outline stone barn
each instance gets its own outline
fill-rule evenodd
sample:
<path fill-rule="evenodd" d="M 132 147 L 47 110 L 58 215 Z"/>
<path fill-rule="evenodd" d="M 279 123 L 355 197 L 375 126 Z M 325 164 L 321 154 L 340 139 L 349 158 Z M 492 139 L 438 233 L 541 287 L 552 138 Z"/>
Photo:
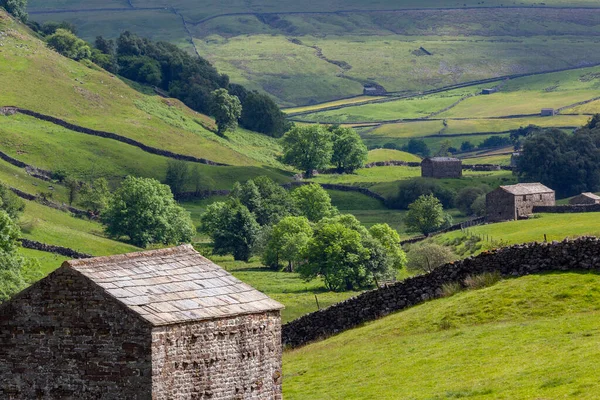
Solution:
<path fill-rule="evenodd" d="M 522 219 L 532 214 L 534 206 L 555 206 L 555 192 L 551 189 L 539 183 L 521 183 L 515 185 L 501 186 L 486 195 L 486 207 L 487 221 L 493 222 Z"/>
<path fill-rule="evenodd" d="M 574 197 L 569 200 L 569 204 L 574 205 L 583 205 L 600 204 L 600 196 L 593 194 L 595 193 L 586 192 Z"/>
<path fill-rule="evenodd" d="M 545 108 L 541 110 L 541 114 L 539 114 L 543 117 L 554 116 L 556 115 L 556 113 L 555 109 L 551 108 Z"/>
<path fill-rule="evenodd" d="M 62 267 L 0 306 L 0 399 L 137 399 L 152 400 L 203 399 L 219 400 L 240 399 L 281 399 L 281 337 L 280 304 L 240 281 L 187 245 L 175 248 L 65 262 Z"/>
<path fill-rule="evenodd" d="M 460 159 L 447 157 L 435 157 L 431 158 L 426 158 L 421 162 L 422 177 L 439 178 L 458 178 L 462 177 L 462 162 Z"/>

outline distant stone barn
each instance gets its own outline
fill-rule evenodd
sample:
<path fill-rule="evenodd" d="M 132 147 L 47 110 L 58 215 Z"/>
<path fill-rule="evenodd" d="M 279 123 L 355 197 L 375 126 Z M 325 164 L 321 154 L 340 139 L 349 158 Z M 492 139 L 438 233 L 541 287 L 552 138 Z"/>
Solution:
<path fill-rule="evenodd" d="M 493 222 L 522 219 L 532 214 L 534 206 L 555 206 L 555 191 L 539 183 L 521 183 L 515 185 L 501 186 L 486 195 L 486 212 L 488 221 Z"/>
<path fill-rule="evenodd" d="M 421 162 L 422 177 L 439 178 L 458 178 L 462 177 L 462 162 L 460 159 L 447 157 L 435 157 L 431 158 L 426 158 Z"/>
<path fill-rule="evenodd" d="M 60 268 L 0 307 L 0 399 L 117 399 L 121 400 L 234 399 L 281 399 L 281 330 L 280 311 L 283 306 L 237 279 L 187 245 L 175 248 L 65 262 Z"/>
<path fill-rule="evenodd" d="M 586 192 L 572 198 L 569 200 L 569 204 L 574 205 L 581 205 L 600 204 L 600 196 L 597 195 L 593 193 L 587 192 Z"/>

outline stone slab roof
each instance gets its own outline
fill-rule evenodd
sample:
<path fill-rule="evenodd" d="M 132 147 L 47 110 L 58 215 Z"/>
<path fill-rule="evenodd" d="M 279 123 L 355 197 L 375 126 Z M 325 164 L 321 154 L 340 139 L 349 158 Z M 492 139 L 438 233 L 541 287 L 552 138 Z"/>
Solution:
<path fill-rule="evenodd" d="M 521 183 L 519 184 L 503 186 L 500 186 L 500 188 L 509 193 L 515 195 L 523 195 L 545 193 L 552 193 L 555 191 L 540 183 Z"/>
<path fill-rule="evenodd" d="M 63 266 L 77 271 L 105 290 L 108 294 L 124 304 L 130 309 L 155 326 L 167 325 L 266 312 L 285 308 L 281 304 L 239 280 L 223 269 L 195 251 L 191 245 L 184 245 L 179 247 L 120 255 L 79 260 L 66 261 Z"/>
<path fill-rule="evenodd" d="M 589 192 L 585 192 L 575 197 L 585 196 L 583 197 L 585 197 L 596 200 L 600 200 L 600 196 L 597 195 L 593 193 Z"/>
<path fill-rule="evenodd" d="M 431 158 L 427 158 L 423 161 L 425 161 L 429 160 L 435 162 L 446 162 L 450 161 L 455 162 L 460 162 L 461 160 L 457 158 L 447 157 L 433 157 Z"/>

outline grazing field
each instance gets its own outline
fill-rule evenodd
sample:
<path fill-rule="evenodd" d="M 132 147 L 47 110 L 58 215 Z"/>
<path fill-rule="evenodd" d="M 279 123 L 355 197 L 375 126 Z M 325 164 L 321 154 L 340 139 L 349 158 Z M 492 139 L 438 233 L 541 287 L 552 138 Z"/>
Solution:
<path fill-rule="evenodd" d="M 472 164 L 490 164 L 503 165 L 507 166 L 510 165 L 511 155 L 507 154 L 508 155 L 500 155 L 480 156 L 482 157 L 476 156 L 462 159 L 463 163 L 467 165 Z"/>
<path fill-rule="evenodd" d="M 346 99 L 323 103 L 307 106 L 287 108 L 282 110 L 286 113 L 291 114 L 302 113 L 311 111 L 315 112 L 325 108 L 334 107 L 345 105 L 353 105 L 375 100 L 385 99 L 387 97 L 377 96 L 359 96 Z"/>
<path fill-rule="evenodd" d="M 416 162 L 420 162 L 421 158 L 415 155 L 409 153 L 396 150 L 388 149 L 377 149 L 369 151 L 367 163 L 386 161 L 397 161 Z"/>
<path fill-rule="evenodd" d="M 460 398 L 497 399 L 570 398 L 595 399 L 600 388 L 595 373 L 600 354 L 597 348 L 597 337 L 600 326 L 598 319 L 600 307 L 600 277 L 596 274 L 558 273 L 530 276 L 503 281 L 484 289 L 460 293 L 450 298 L 435 300 L 395 314 L 327 339 L 284 354 L 284 395 L 286 399 L 412 399 L 419 400 Z M 331 382 L 344 382 L 344 385 L 331 385 Z"/>
<path fill-rule="evenodd" d="M 420 176 L 421 172 L 419 167 L 404 167 L 391 166 L 387 167 L 383 167 L 360 169 L 353 174 L 322 174 L 310 179 L 311 182 L 337 184 L 357 184 L 379 182 L 387 182 L 413 178 Z"/>
<path fill-rule="evenodd" d="M 539 217 L 527 220 L 505 222 L 485 225 L 469 228 L 469 234 L 489 238 L 490 242 L 484 245 L 484 249 L 500 245 L 509 245 L 536 241 L 541 242 L 546 234 L 547 241 L 562 240 L 568 237 L 573 238 L 581 236 L 600 236 L 600 213 L 592 213 L 560 214 L 539 214 Z M 448 242 L 462 235 L 462 232 L 453 232 L 436 237 L 435 241 Z"/>

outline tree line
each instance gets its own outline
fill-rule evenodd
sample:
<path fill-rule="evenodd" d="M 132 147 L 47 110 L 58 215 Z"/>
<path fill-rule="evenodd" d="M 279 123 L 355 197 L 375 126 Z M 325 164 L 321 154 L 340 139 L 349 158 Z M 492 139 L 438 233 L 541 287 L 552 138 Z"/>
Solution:
<path fill-rule="evenodd" d="M 236 260 L 248 261 L 252 255 L 258 255 L 265 265 L 274 269 L 297 272 L 307 280 L 322 277 L 328 289 L 337 291 L 361 289 L 394 277 L 397 270 L 405 266 L 406 258 L 400 246 L 398 233 L 386 224 L 378 224 L 367 229 L 352 215 L 340 213 L 332 204 L 328 193 L 317 184 L 303 185 L 291 191 L 286 190 L 267 177 L 259 177 L 244 183 L 236 183 L 227 200 L 211 204 L 201 218 L 200 230 L 210 236 L 213 242 L 213 254 L 232 254 Z"/>
<path fill-rule="evenodd" d="M 281 137 L 291 126 L 285 115 L 269 96 L 230 82 L 227 75 L 219 73 L 209 61 L 201 57 L 192 55 L 170 43 L 143 38 L 128 31 L 123 32 L 116 40 L 108 39 L 98 36 L 93 45 L 76 36 L 76 29 L 73 24 L 66 22 L 48 22 L 41 24 L 29 20 L 28 25 L 44 38 L 50 48 L 67 57 L 77 60 L 89 60 L 106 70 L 142 84 L 152 86 L 171 96 L 180 100 L 193 110 L 215 117 L 219 135 L 236 128 L 238 123 L 244 128 L 274 137 Z"/>

